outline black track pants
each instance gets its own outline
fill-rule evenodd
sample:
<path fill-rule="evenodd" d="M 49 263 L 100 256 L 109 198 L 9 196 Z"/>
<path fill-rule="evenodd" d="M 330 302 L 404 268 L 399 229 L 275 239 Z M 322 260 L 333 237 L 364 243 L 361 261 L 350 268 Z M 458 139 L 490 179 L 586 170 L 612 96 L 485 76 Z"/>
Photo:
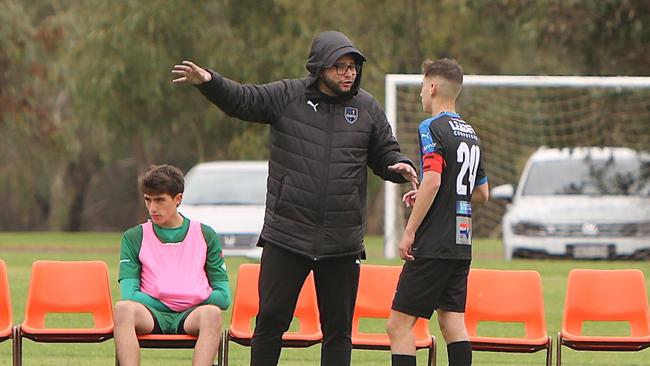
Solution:
<path fill-rule="evenodd" d="M 315 261 L 280 248 L 267 244 L 263 250 L 259 283 L 260 308 L 252 341 L 251 354 L 251 366 L 276 366 L 280 355 L 282 334 L 288 329 L 292 320 L 298 296 L 304 282 L 310 271 L 314 272 L 323 338 L 321 357 L 321 366 L 350 366 L 351 348 L 351 326 L 359 279 L 359 261 L 357 256 L 330 259 Z"/>

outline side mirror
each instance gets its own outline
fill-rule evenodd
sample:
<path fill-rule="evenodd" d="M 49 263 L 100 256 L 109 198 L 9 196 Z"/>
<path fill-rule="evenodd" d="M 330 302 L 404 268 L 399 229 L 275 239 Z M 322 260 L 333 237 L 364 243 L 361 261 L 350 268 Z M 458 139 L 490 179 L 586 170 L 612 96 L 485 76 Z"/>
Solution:
<path fill-rule="evenodd" d="M 491 197 L 496 199 L 503 200 L 508 202 L 512 202 L 514 195 L 514 188 L 512 184 L 506 184 L 500 185 L 495 187 L 491 189 L 491 194 L 490 192 Z"/>

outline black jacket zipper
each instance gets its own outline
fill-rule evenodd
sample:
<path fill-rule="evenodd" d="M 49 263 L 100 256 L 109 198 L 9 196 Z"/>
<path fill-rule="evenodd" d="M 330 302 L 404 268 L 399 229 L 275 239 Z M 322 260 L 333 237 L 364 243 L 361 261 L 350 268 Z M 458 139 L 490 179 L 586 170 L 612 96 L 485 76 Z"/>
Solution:
<path fill-rule="evenodd" d="M 321 191 L 319 196 L 321 200 L 319 207 L 319 214 L 317 224 L 317 229 L 314 238 L 314 246 L 315 250 L 313 260 L 317 261 L 320 255 L 321 239 L 321 234 L 324 222 L 324 213 L 326 204 L 329 179 L 330 162 L 332 145 L 332 136 L 334 113 L 334 107 L 332 104 L 328 104 L 328 118 L 326 128 L 326 144 L 324 164 L 323 175 L 323 180 L 321 184 Z"/>

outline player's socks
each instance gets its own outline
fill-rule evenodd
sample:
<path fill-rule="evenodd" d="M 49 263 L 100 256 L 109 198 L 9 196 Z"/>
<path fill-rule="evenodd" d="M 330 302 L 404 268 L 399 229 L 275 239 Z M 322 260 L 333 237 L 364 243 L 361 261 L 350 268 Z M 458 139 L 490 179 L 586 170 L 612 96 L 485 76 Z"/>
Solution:
<path fill-rule="evenodd" d="M 472 354 L 471 345 L 469 341 L 459 341 L 447 345 L 447 349 L 449 364 L 449 366 L 471 366 L 472 362 Z"/>
<path fill-rule="evenodd" d="M 416 356 L 412 355 L 395 354 L 391 354 L 391 365 L 394 366 L 415 366 L 416 364 Z"/>

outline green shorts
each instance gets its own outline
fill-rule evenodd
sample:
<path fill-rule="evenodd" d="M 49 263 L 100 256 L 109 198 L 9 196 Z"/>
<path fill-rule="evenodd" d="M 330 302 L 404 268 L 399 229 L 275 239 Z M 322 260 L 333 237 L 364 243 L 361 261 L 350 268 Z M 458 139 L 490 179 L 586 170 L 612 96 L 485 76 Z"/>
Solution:
<path fill-rule="evenodd" d="M 157 310 L 145 305 L 152 315 L 154 322 L 154 327 L 151 334 L 186 334 L 184 327 L 184 322 L 189 315 L 196 307 L 191 308 L 181 312 L 165 311 Z"/>

